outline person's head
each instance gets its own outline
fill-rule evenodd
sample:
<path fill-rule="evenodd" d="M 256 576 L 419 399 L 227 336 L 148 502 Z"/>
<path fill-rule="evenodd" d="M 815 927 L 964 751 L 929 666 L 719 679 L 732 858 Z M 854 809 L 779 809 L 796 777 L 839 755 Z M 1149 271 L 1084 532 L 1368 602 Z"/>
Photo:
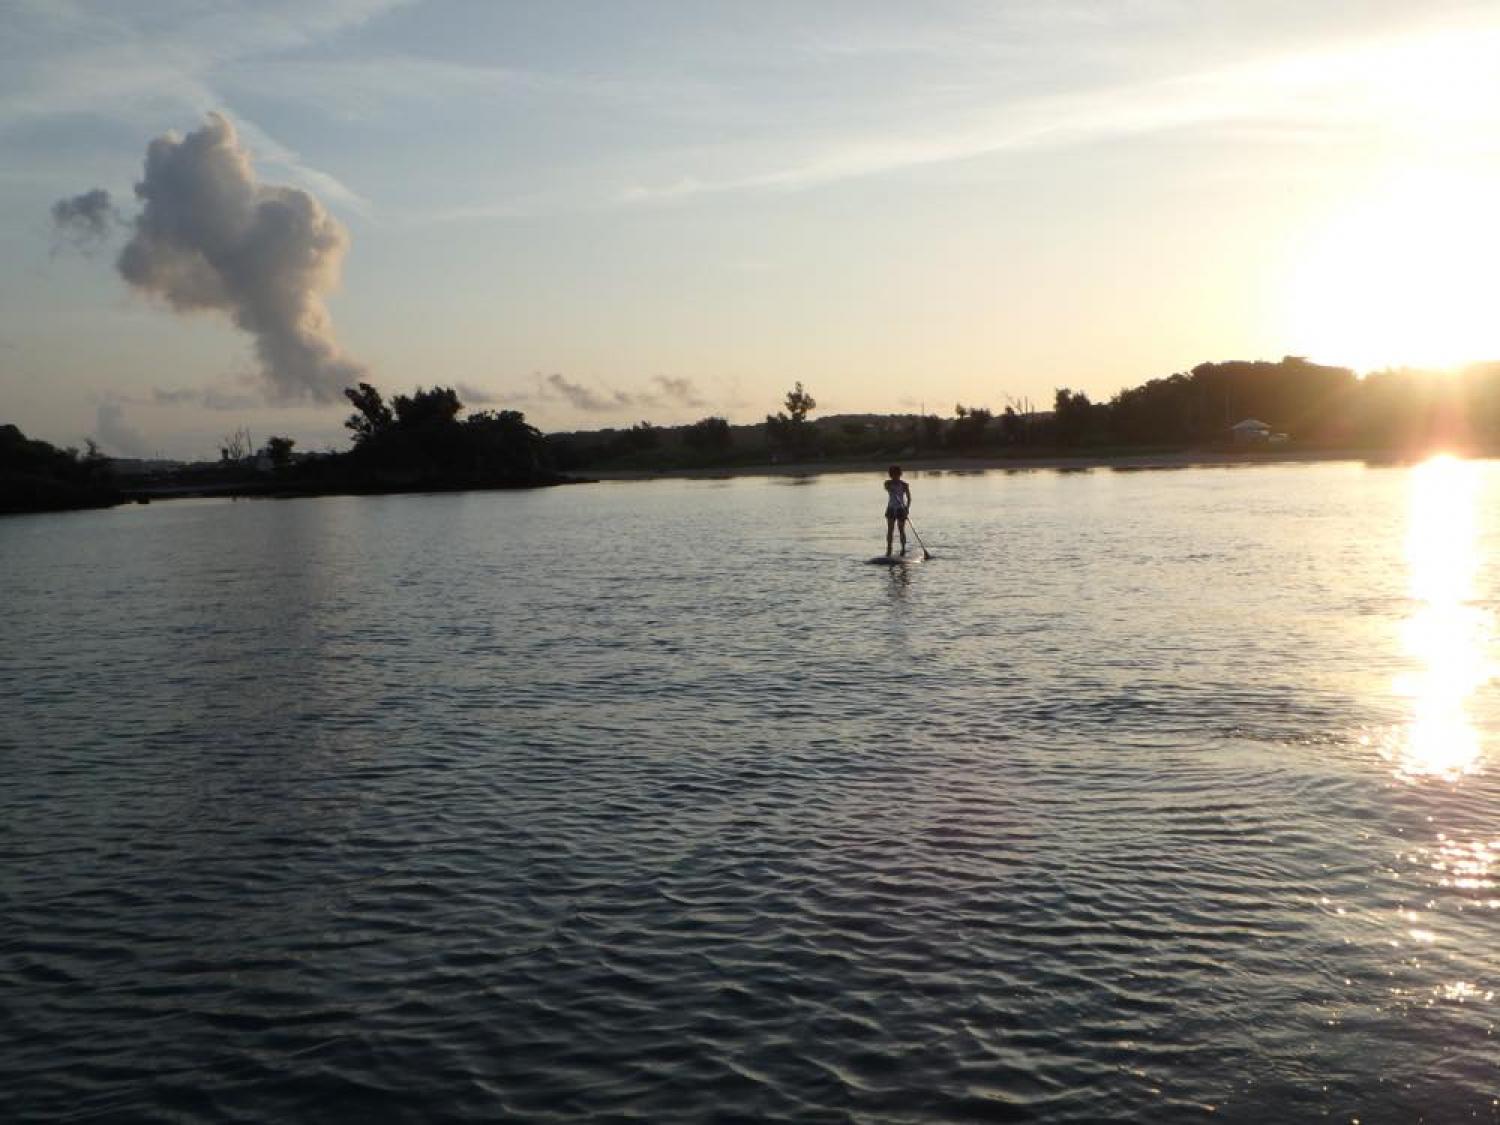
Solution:
<path fill-rule="evenodd" d="M 902 468 L 898 465 L 891 465 L 888 470 L 890 478 L 894 480 L 899 480 L 902 475 Z"/>

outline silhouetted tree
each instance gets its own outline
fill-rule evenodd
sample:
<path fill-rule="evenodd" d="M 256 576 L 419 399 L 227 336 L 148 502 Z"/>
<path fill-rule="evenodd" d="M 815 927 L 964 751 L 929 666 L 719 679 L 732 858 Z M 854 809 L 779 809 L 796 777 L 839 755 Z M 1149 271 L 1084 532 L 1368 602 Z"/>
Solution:
<path fill-rule="evenodd" d="M 804 388 L 799 380 L 795 385 L 793 390 L 789 391 L 785 399 L 786 411 L 792 421 L 799 424 L 806 421 L 808 415 L 817 405 L 816 400 Z"/>
<path fill-rule="evenodd" d="M 792 390 L 788 392 L 784 401 L 785 411 L 766 417 L 767 435 L 773 445 L 795 453 L 805 453 L 812 446 L 812 428 L 807 419 L 811 411 L 816 408 L 817 402 L 804 388 L 799 380 Z"/>
<path fill-rule="evenodd" d="M 122 498 L 115 488 L 108 459 L 99 453 L 97 445 L 90 441 L 87 454 L 81 456 L 75 449 L 61 450 L 46 442 L 27 438 L 14 424 L 0 424 L 0 512 L 54 510 L 110 505 Z"/>
<path fill-rule="evenodd" d="M 613 457 L 624 457 L 657 448 L 662 444 L 662 429 L 644 420 L 626 429 L 612 435 L 607 447 L 609 455 Z"/>
<path fill-rule="evenodd" d="M 435 386 L 428 390 L 419 387 L 410 395 L 397 395 L 392 402 L 397 427 L 409 431 L 428 429 L 439 429 L 455 421 L 463 406 L 452 388 Z"/>
<path fill-rule="evenodd" d="M 1094 406 L 1084 392 L 1071 392 L 1069 388 L 1058 388 L 1055 395 L 1054 408 L 1054 438 L 1059 445 L 1076 445 L 1083 441 L 1093 429 Z"/>
<path fill-rule="evenodd" d="M 389 431 L 394 424 L 394 416 L 377 389 L 370 384 L 361 382 L 357 388 L 346 388 L 343 392 L 358 412 L 346 419 L 345 426 L 354 432 L 354 442 L 358 445 L 380 434 Z"/>
<path fill-rule="evenodd" d="M 941 419 L 936 416 L 925 415 L 921 418 L 918 444 L 923 447 L 935 447 L 940 443 L 943 431 L 943 424 Z"/>
<path fill-rule="evenodd" d="M 540 432 L 526 422 L 524 414 L 518 411 L 502 410 L 497 412 L 482 412 L 471 416 L 458 428 L 469 458 L 470 468 L 484 479 L 505 481 L 533 479 L 547 471 L 546 447 Z"/>
<path fill-rule="evenodd" d="M 704 453 L 723 452 L 731 447 L 733 440 L 730 425 L 724 417 L 711 416 L 702 419 L 686 427 L 683 433 L 683 442 L 689 447 Z"/>
<path fill-rule="evenodd" d="M 220 450 L 222 462 L 239 462 L 249 456 L 253 448 L 251 435 L 248 428 L 242 426 L 224 437 Z"/>
<path fill-rule="evenodd" d="M 999 427 L 1001 439 L 1007 444 L 1016 444 L 1021 440 L 1022 432 L 1022 424 L 1019 416 L 1011 405 L 1007 405 L 999 419 Z"/>
<path fill-rule="evenodd" d="M 517 411 L 481 412 L 461 420 L 462 403 L 453 389 L 447 387 L 417 388 L 409 395 L 397 395 L 388 409 L 376 388 L 364 383 L 344 393 L 359 411 L 345 423 L 354 433 L 355 447 L 348 462 L 319 467 L 325 475 L 354 475 L 360 482 L 382 486 L 405 483 L 436 487 L 456 487 L 540 483 L 552 476 L 548 446 L 540 433 Z"/>
<path fill-rule="evenodd" d="M 278 436 L 273 436 L 267 439 L 264 451 L 274 467 L 281 469 L 290 464 L 292 451 L 296 443 L 294 439 Z"/>
<path fill-rule="evenodd" d="M 566 435 L 548 434 L 542 438 L 547 455 L 558 470 L 567 472 L 583 468 L 591 462 L 590 452 L 571 436 Z"/>
<path fill-rule="evenodd" d="M 990 410 L 980 407 L 966 407 L 961 404 L 955 406 L 956 421 L 950 426 L 948 433 L 948 444 L 955 449 L 970 449 L 979 447 L 983 442 L 989 423 L 993 416 Z"/>
<path fill-rule="evenodd" d="M 1114 437 L 1132 444 L 1227 441 L 1232 424 L 1251 416 L 1309 443 L 1333 443 L 1356 439 L 1362 428 L 1374 433 L 1386 432 L 1392 417 L 1405 415 L 1404 405 L 1388 411 L 1381 395 L 1360 384 L 1351 369 L 1311 363 L 1303 357 L 1288 356 L 1279 361 L 1204 363 L 1187 372 L 1152 380 L 1119 393 L 1109 405 L 1109 424 Z M 1434 384 L 1422 378 L 1423 388 Z"/>

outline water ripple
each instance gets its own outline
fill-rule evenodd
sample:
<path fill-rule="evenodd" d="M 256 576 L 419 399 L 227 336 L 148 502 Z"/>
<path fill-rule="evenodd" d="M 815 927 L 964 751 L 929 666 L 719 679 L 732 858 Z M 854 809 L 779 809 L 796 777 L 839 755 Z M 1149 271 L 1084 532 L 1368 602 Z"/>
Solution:
<path fill-rule="evenodd" d="M 1383 753 L 1412 721 L 1402 695 L 1404 476 L 1317 466 L 1248 473 L 939 476 L 914 481 L 951 549 L 899 575 L 855 564 L 872 549 L 864 483 L 825 477 L 803 488 L 667 483 L 548 493 L 179 505 L 0 522 L 13 598 L 0 641 L 0 988 L 0 1103 L 8 1120 L 699 1121 L 1500 1120 L 1494 1096 L 1500 795 L 1489 760 L 1457 781 L 1398 776 Z M 1478 692 L 1468 718 L 1492 755 L 1497 702 Z M 630 548 L 596 538 L 627 512 Z M 1497 604 L 1487 570 L 1475 603 Z"/>

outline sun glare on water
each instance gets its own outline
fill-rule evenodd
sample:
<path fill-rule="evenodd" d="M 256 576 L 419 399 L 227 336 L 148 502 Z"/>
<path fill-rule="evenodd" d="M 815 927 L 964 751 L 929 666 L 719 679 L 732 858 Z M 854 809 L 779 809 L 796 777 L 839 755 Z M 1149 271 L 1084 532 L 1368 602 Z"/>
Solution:
<path fill-rule="evenodd" d="M 1406 549 L 1410 572 L 1409 592 L 1417 607 L 1404 626 L 1404 648 L 1421 665 L 1416 672 L 1399 678 L 1396 688 L 1412 700 L 1412 720 L 1397 757 L 1397 775 L 1412 780 L 1427 777 L 1454 781 L 1480 767 L 1481 741 L 1467 710 L 1470 697 L 1492 677 L 1489 651 L 1491 615 L 1472 602 L 1480 563 L 1478 537 L 1480 465 L 1441 455 L 1413 469 L 1411 476 L 1410 511 Z"/>
<path fill-rule="evenodd" d="M 1386 367 L 1411 366 L 1442 368 L 1500 357 L 1500 275 L 1492 265 L 1500 256 L 1500 213 L 1494 195 L 1478 177 L 1426 171 L 1404 175 L 1344 210 L 1310 244 L 1292 282 L 1288 314 L 1296 350 L 1317 360 L 1351 366 L 1362 373 Z"/>

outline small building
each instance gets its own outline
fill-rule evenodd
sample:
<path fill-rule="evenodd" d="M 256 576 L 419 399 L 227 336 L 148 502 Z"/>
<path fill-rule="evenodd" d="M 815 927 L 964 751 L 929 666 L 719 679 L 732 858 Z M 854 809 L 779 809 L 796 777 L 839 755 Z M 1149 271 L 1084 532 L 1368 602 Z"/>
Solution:
<path fill-rule="evenodd" d="M 1247 418 L 1233 425 L 1230 429 L 1233 440 L 1238 444 L 1262 444 L 1270 442 L 1272 435 L 1272 428 L 1267 424 L 1254 418 Z"/>

